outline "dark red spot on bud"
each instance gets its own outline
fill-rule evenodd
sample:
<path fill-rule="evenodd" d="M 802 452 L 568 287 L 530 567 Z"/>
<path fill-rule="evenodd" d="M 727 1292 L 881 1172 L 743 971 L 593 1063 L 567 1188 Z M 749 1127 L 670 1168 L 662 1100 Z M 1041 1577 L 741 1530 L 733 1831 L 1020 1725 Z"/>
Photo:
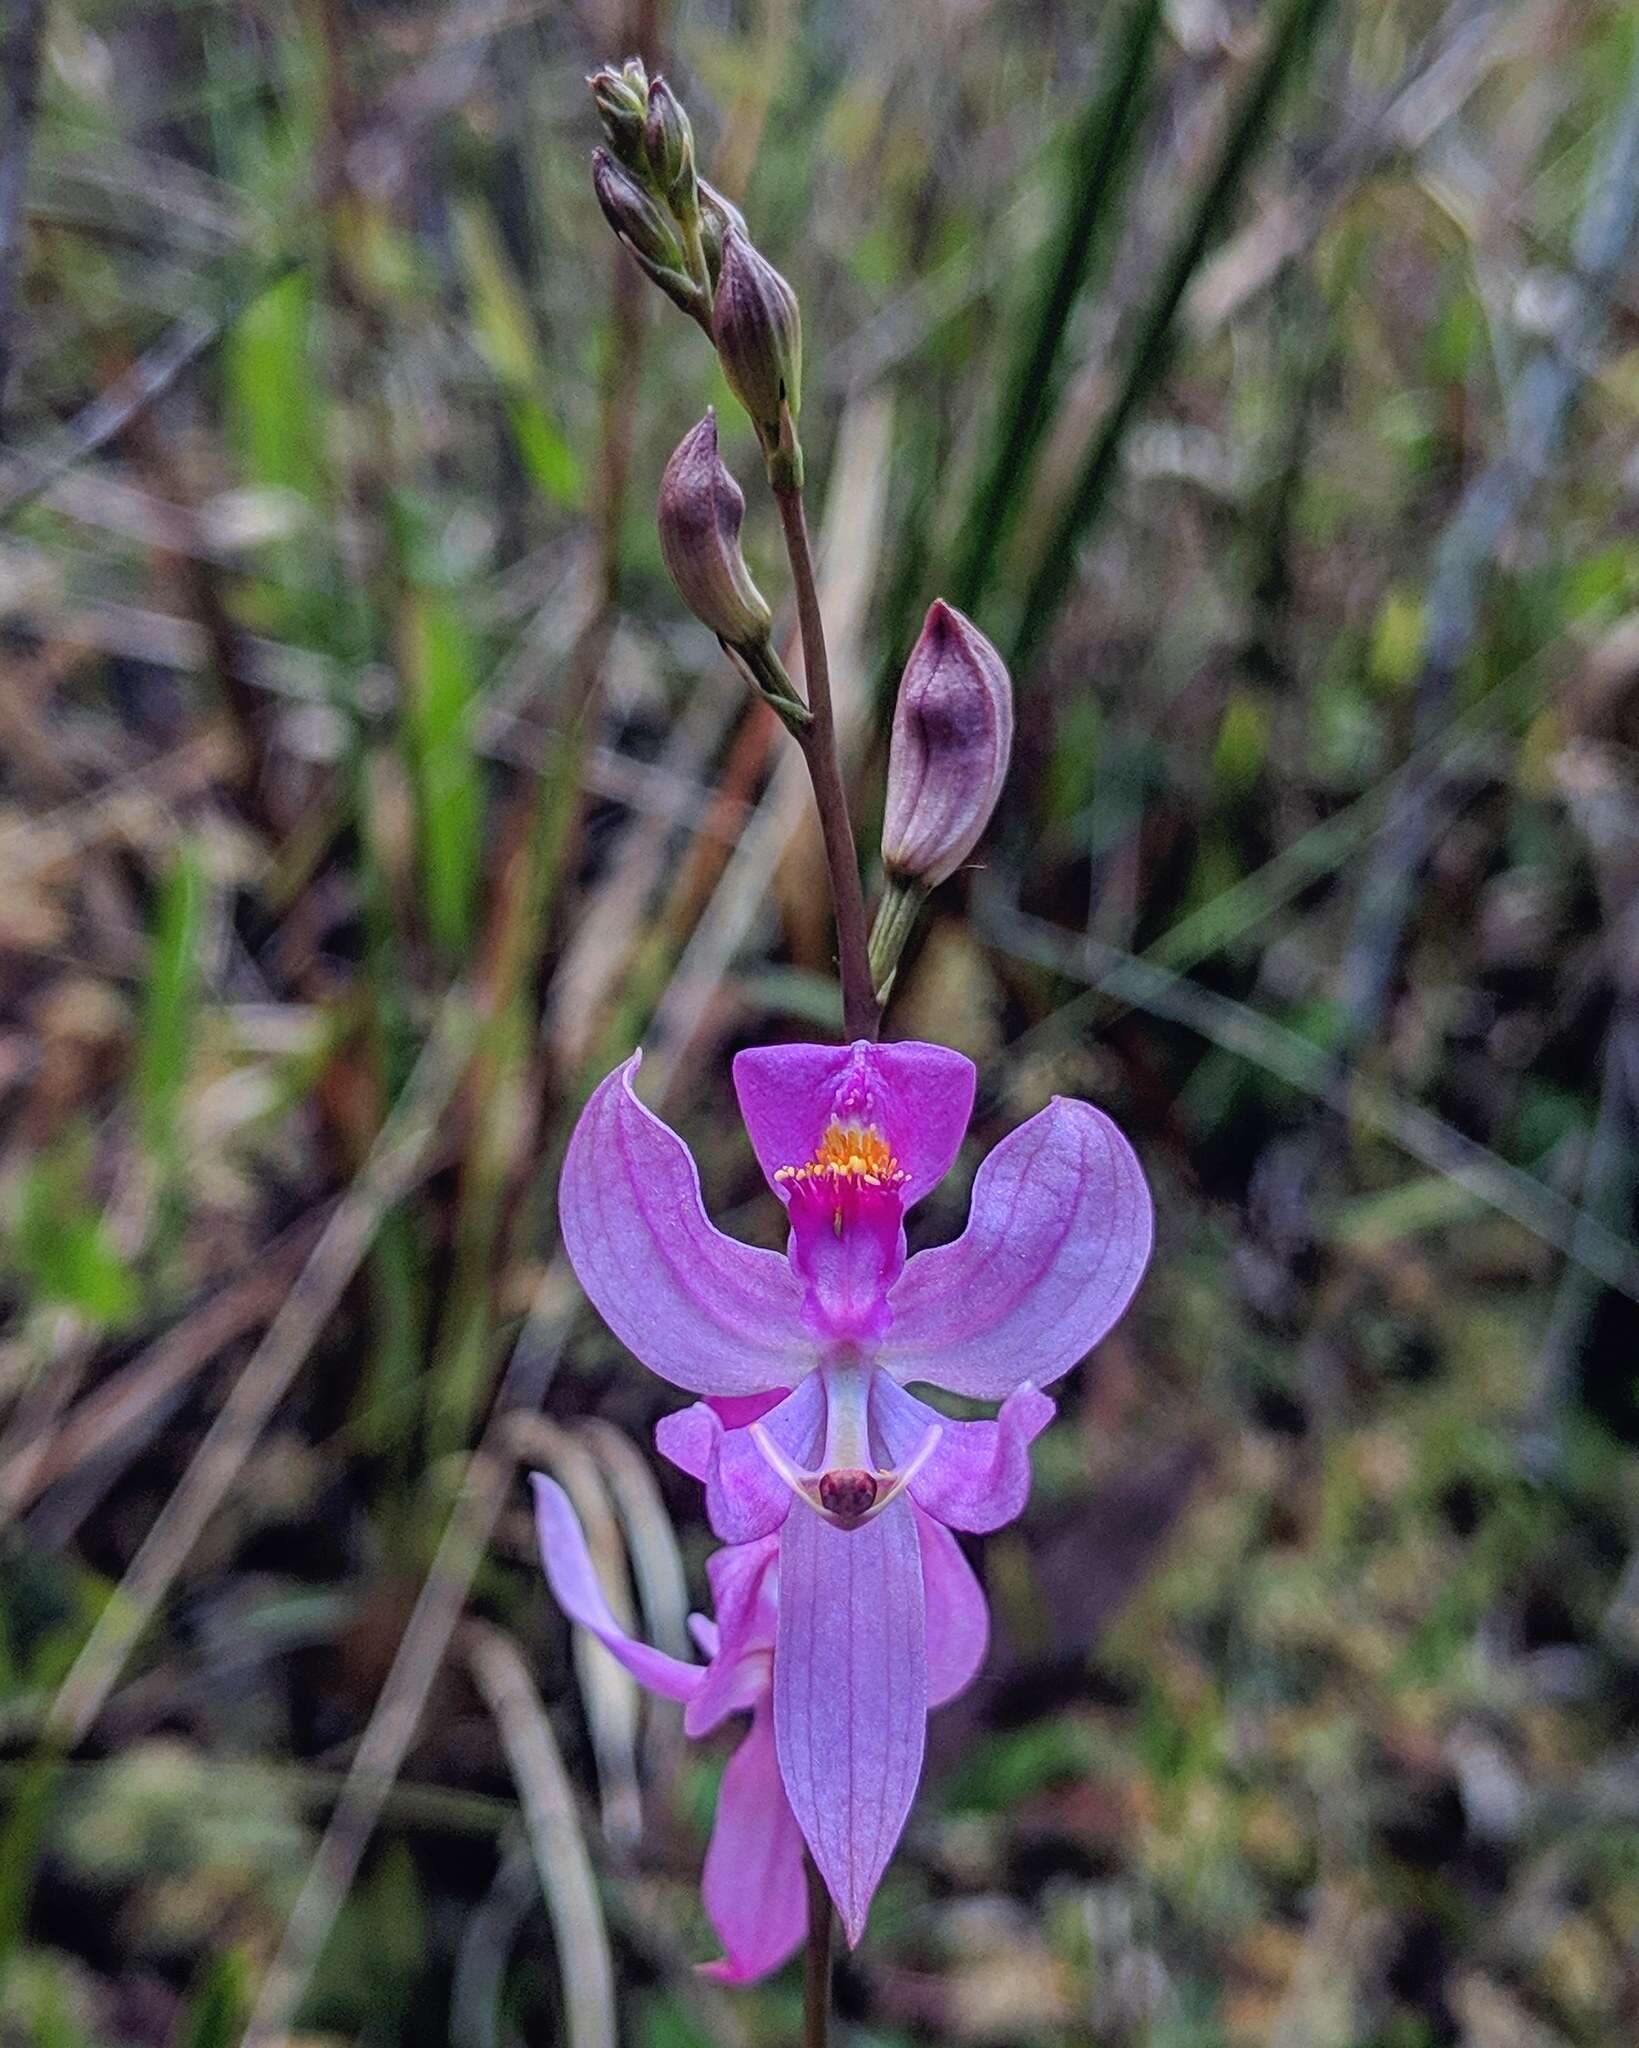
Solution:
<path fill-rule="evenodd" d="M 877 1479 L 864 1469 L 844 1469 L 825 1473 L 820 1479 L 818 1489 L 821 1505 L 830 1513 L 846 1520 L 855 1520 L 865 1515 L 876 1502 L 878 1490 Z"/>

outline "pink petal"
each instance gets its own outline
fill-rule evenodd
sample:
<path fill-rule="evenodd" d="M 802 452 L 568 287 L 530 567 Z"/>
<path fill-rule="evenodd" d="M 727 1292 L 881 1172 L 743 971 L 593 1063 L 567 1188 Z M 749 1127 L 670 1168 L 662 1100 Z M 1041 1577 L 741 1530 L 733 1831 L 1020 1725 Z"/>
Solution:
<path fill-rule="evenodd" d="M 544 1474 L 531 1474 L 542 1559 L 549 1584 L 560 1607 L 572 1622 L 592 1633 L 645 1688 L 665 1698 L 688 1701 L 700 1691 L 708 1676 L 705 1668 L 687 1664 L 627 1636 L 616 1622 L 599 1583 L 578 1520 L 564 1490 Z"/>
<path fill-rule="evenodd" d="M 920 1548 L 910 1502 L 902 1497 L 873 1520 L 843 1531 L 802 1506 L 791 1512 L 780 1532 L 779 1609 L 774 1665 L 775 1727 L 781 1774 L 795 1816 L 841 1916 L 850 1945 L 860 1940 L 871 1898 L 901 1833 L 917 1786 L 925 1743 L 928 1690 Z"/>
<path fill-rule="evenodd" d="M 705 1216 L 695 1164 L 683 1141 L 640 1102 L 631 1088 L 640 1054 L 602 1081 L 583 1111 L 568 1148 L 560 1186 L 559 1217 L 562 1240 L 582 1286 L 617 1337 L 659 1376 L 692 1392 L 739 1396 L 793 1384 L 811 1359 L 813 1347 L 801 1321 L 802 1288 L 782 1256 L 738 1243 L 717 1231 Z"/>
<path fill-rule="evenodd" d="M 925 1593 L 929 1708 L 941 1706 L 961 1693 L 977 1674 L 988 1644 L 989 1618 L 985 1595 L 955 1538 L 939 1523 L 918 1509 L 915 1513 Z"/>
<path fill-rule="evenodd" d="M 749 1732 L 729 1760 L 721 1783 L 714 1829 L 704 1863 L 702 1889 L 707 1915 L 725 1947 L 724 1959 L 704 1966 L 704 1973 L 722 1983 L 744 1983 L 781 1966 L 803 1942 L 806 1924 L 806 1890 L 802 1862 L 803 1840 L 781 1783 L 770 1711 L 765 1703 L 755 1712 Z"/>
<path fill-rule="evenodd" d="M 715 1533 L 727 1544 L 742 1544 L 777 1530 L 793 1502 L 791 1491 L 756 1448 L 746 1427 L 725 1429 L 713 1405 L 699 1403 L 661 1419 L 655 1430 L 656 1447 L 668 1460 L 706 1484 L 708 1517 Z M 805 1377 L 787 1399 L 762 1417 L 762 1425 L 793 1464 L 807 1470 L 817 1462 L 822 1442 L 826 1408 L 824 1386 L 818 1371 Z"/>
<path fill-rule="evenodd" d="M 889 1299 L 894 1321 L 880 1348 L 879 1359 L 901 1382 L 922 1381 L 980 1399 L 999 1399 L 1026 1380 L 1044 1386 L 1072 1367 L 1107 1333 L 1132 1298 L 1150 1253 L 1153 1223 L 1150 1195 L 1136 1157 L 1114 1123 L 1087 1103 L 1060 1097 L 1002 1141 L 981 1164 L 975 1181 L 968 1227 L 960 1239 L 912 1257 Z"/>
<path fill-rule="evenodd" d="M 684 1731 L 692 1738 L 705 1737 L 730 1714 L 754 1706 L 769 1690 L 774 1624 L 773 1603 L 767 1596 L 767 1575 L 778 1554 L 777 1538 L 770 1536 L 757 1543 L 737 1544 L 714 1553 L 707 1565 L 717 1622 L 717 1644 L 704 1681 L 685 1708 Z"/>
<path fill-rule="evenodd" d="M 907 1207 L 921 1198 L 949 1169 L 964 1137 L 972 1106 L 976 1072 L 965 1056 L 939 1045 L 913 1041 L 882 1046 L 861 1041 L 846 1047 L 792 1044 L 743 1050 L 734 1058 L 733 1076 L 743 1116 L 758 1160 L 773 1187 L 779 1168 L 800 1166 L 812 1158 L 830 1122 L 870 1124 L 881 1132 L 908 1178 L 903 1197 Z"/>
<path fill-rule="evenodd" d="M 766 1415 L 783 1401 L 792 1389 L 783 1387 L 745 1396 L 707 1397 L 707 1404 L 716 1414 L 726 1429 L 742 1428 Z"/>
<path fill-rule="evenodd" d="M 959 1422 L 944 1417 L 897 1385 L 885 1372 L 877 1372 L 872 1380 L 871 1415 L 892 1466 L 908 1464 L 932 1424 L 942 1427 L 940 1439 L 908 1488 L 919 1506 L 946 1526 L 973 1532 L 991 1531 L 1018 1517 L 1027 1501 L 1031 1480 L 1029 1445 L 1056 1413 L 1053 1401 L 1026 1382 L 1009 1393 L 994 1421 Z"/>

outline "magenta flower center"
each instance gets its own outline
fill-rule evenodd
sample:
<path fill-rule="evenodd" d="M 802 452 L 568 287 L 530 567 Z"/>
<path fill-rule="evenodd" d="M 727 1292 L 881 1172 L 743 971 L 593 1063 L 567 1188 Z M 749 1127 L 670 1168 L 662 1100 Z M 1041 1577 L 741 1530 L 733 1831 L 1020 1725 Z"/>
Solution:
<path fill-rule="evenodd" d="M 831 1121 L 811 1159 L 803 1164 L 780 1167 L 774 1177 L 789 1193 L 794 1228 L 799 1205 L 805 1218 L 828 1216 L 834 1235 L 841 1239 L 851 1222 L 891 1215 L 896 1223 L 904 1205 L 901 1191 L 909 1179 L 880 1131 L 872 1125 Z"/>

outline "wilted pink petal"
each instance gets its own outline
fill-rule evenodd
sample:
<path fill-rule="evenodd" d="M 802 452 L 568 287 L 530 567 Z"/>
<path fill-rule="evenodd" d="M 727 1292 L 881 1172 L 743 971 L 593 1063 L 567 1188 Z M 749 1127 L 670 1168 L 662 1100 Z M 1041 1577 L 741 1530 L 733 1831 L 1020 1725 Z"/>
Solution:
<path fill-rule="evenodd" d="M 794 1813 L 839 1911 L 850 1945 L 859 1942 L 872 1895 L 901 1832 L 917 1786 L 924 1751 L 928 1694 L 920 1547 L 911 1503 L 903 1496 L 883 1513 L 853 1529 L 839 1529 L 811 1511 L 791 1512 L 780 1531 L 779 1608 L 774 1664 L 775 1727 L 781 1774 Z"/>
<path fill-rule="evenodd" d="M 798 1168 L 815 1157 L 831 1124 L 870 1127 L 879 1134 L 905 1177 L 900 1197 L 905 1208 L 913 1207 L 948 1170 L 960 1147 L 972 1109 L 976 1072 L 968 1058 L 945 1047 L 923 1042 L 877 1045 L 862 1041 L 846 1046 L 791 1044 L 744 1050 L 733 1059 L 733 1078 L 741 1109 L 757 1158 L 776 1194 L 787 1196 L 782 1170 Z"/>
<path fill-rule="evenodd" d="M 942 1416 L 897 1385 L 885 1372 L 875 1375 L 872 1391 L 872 1417 L 893 1464 L 907 1463 L 935 1421 L 944 1424 L 939 1442 L 909 1485 L 917 1505 L 947 1526 L 971 1532 L 985 1532 L 1001 1527 L 1023 1511 L 1031 1483 L 1029 1445 L 1054 1416 L 1054 1402 L 1027 1383 L 1008 1394 L 995 1420 L 956 1422 Z"/>
<path fill-rule="evenodd" d="M 715 1404 L 699 1403 L 660 1419 L 654 1437 L 662 1456 L 707 1485 L 707 1512 L 714 1532 L 727 1543 L 742 1544 L 766 1535 L 778 1527 L 792 1503 L 792 1494 L 753 1443 L 745 1426 L 725 1429 Z M 792 1463 L 805 1469 L 814 1462 L 823 1439 L 825 1399 L 821 1378 L 814 1372 L 783 1401 L 757 1419 Z"/>
<path fill-rule="evenodd" d="M 964 1691 L 979 1670 L 989 1639 L 989 1615 L 984 1593 L 953 1535 L 938 1522 L 918 1509 L 914 1511 L 920 1550 L 925 1598 L 928 1707 L 939 1707 Z"/>
<path fill-rule="evenodd" d="M 772 1535 L 761 1542 L 736 1545 L 714 1553 L 707 1564 L 718 1637 L 704 1681 L 685 1708 L 684 1731 L 694 1739 L 712 1732 L 730 1714 L 750 1707 L 769 1690 L 769 1661 L 773 1645 L 773 1602 L 768 1598 L 770 1569 L 777 1559 L 778 1541 Z"/>
<path fill-rule="evenodd" d="M 802 1942 L 806 1921 L 806 1889 L 802 1864 L 803 1840 L 783 1790 L 775 1750 L 772 1714 L 766 1700 L 755 1712 L 749 1732 L 729 1760 L 721 1784 L 714 1827 L 703 1870 L 703 1896 L 708 1916 L 725 1948 L 723 1960 L 703 1966 L 703 1973 L 723 1983 L 740 1983 L 765 1975 L 785 1962 Z"/>
<path fill-rule="evenodd" d="M 659 1376 L 694 1393 L 744 1395 L 793 1384 L 812 1356 L 812 1339 L 802 1323 L 802 1286 L 782 1256 L 743 1245 L 715 1230 L 705 1215 L 694 1161 L 680 1138 L 638 1100 L 631 1086 L 639 1054 L 600 1083 L 575 1128 L 561 1177 L 559 1213 L 563 1242 L 583 1288 L 616 1336 Z"/>
<path fill-rule="evenodd" d="M 975 1398 L 1000 1399 L 1023 1382 L 1049 1384 L 1084 1357 L 1127 1308 L 1150 1254 L 1153 1224 L 1150 1196 L 1136 1157 L 1114 1123 L 1087 1103 L 1060 1097 L 998 1144 L 977 1170 L 968 1227 L 956 1242 L 922 1252 L 908 1263 L 891 1295 L 892 1324 L 878 1351 L 879 1361 L 900 1383 L 922 1381 Z"/>
<path fill-rule="evenodd" d="M 538 1532 L 546 1576 L 560 1607 L 573 1622 L 591 1632 L 645 1688 L 665 1698 L 689 1701 L 703 1688 L 707 1675 L 705 1668 L 689 1665 L 626 1635 L 614 1618 L 596 1575 L 578 1520 L 563 1489 L 543 1474 L 532 1474 Z"/>

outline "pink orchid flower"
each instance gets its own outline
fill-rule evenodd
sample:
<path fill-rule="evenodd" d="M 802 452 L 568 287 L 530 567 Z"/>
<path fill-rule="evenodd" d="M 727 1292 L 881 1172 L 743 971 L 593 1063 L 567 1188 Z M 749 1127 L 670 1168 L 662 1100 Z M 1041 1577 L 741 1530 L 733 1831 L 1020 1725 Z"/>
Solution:
<path fill-rule="evenodd" d="M 802 1838 L 778 1769 L 771 1704 L 778 1589 L 778 1540 L 773 1536 L 719 1550 L 706 1563 L 717 1619 L 691 1615 L 690 1629 L 708 1663 L 686 1663 L 624 1634 L 609 1608 L 569 1498 L 553 1480 L 536 1473 L 533 1478 L 540 1545 L 549 1585 L 567 1617 L 596 1636 L 649 1692 L 685 1703 L 685 1731 L 694 1738 L 709 1735 L 733 1713 L 750 1709 L 751 1726 L 726 1766 L 701 1884 L 705 1909 L 726 1953 L 704 1971 L 724 1983 L 748 1982 L 781 1966 L 800 1945 L 807 1920 Z M 928 1705 L 941 1705 L 970 1683 L 984 1655 L 989 1621 L 982 1591 L 949 1531 L 913 1508 L 929 1617 Z"/>
<path fill-rule="evenodd" d="M 662 1420 L 656 1440 L 664 1455 L 705 1482 L 711 1525 L 732 1546 L 778 1538 L 779 1592 L 773 1671 L 774 1750 L 790 1806 L 854 1943 L 861 1937 L 868 1905 L 906 1819 L 921 1770 L 933 1654 L 920 1518 L 967 1532 L 996 1529 L 1022 1511 L 1030 1479 L 1028 1447 L 1055 1411 L 1040 1389 L 1072 1368 L 1117 1321 L 1133 1295 L 1152 1246 L 1152 1208 L 1141 1168 L 1120 1131 L 1092 1105 L 1060 1097 L 998 1144 L 979 1167 L 964 1235 L 907 1260 L 904 1215 L 952 1165 L 968 1123 L 976 1078 L 971 1061 L 931 1043 L 792 1045 L 744 1051 L 734 1061 L 734 1081 L 755 1154 L 788 1216 L 787 1254 L 755 1249 L 720 1234 L 705 1215 L 695 1163 L 682 1141 L 635 1097 L 636 1055 L 595 1090 L 570 1141 L 559 1195 L 562 1238 L 583 1287 L 618 1338 L 661 1378 L 709 1400 Z M 906 1391 L 914 1381 L 1001 1405 L 994 1421 L 952 1422 Z"/>

